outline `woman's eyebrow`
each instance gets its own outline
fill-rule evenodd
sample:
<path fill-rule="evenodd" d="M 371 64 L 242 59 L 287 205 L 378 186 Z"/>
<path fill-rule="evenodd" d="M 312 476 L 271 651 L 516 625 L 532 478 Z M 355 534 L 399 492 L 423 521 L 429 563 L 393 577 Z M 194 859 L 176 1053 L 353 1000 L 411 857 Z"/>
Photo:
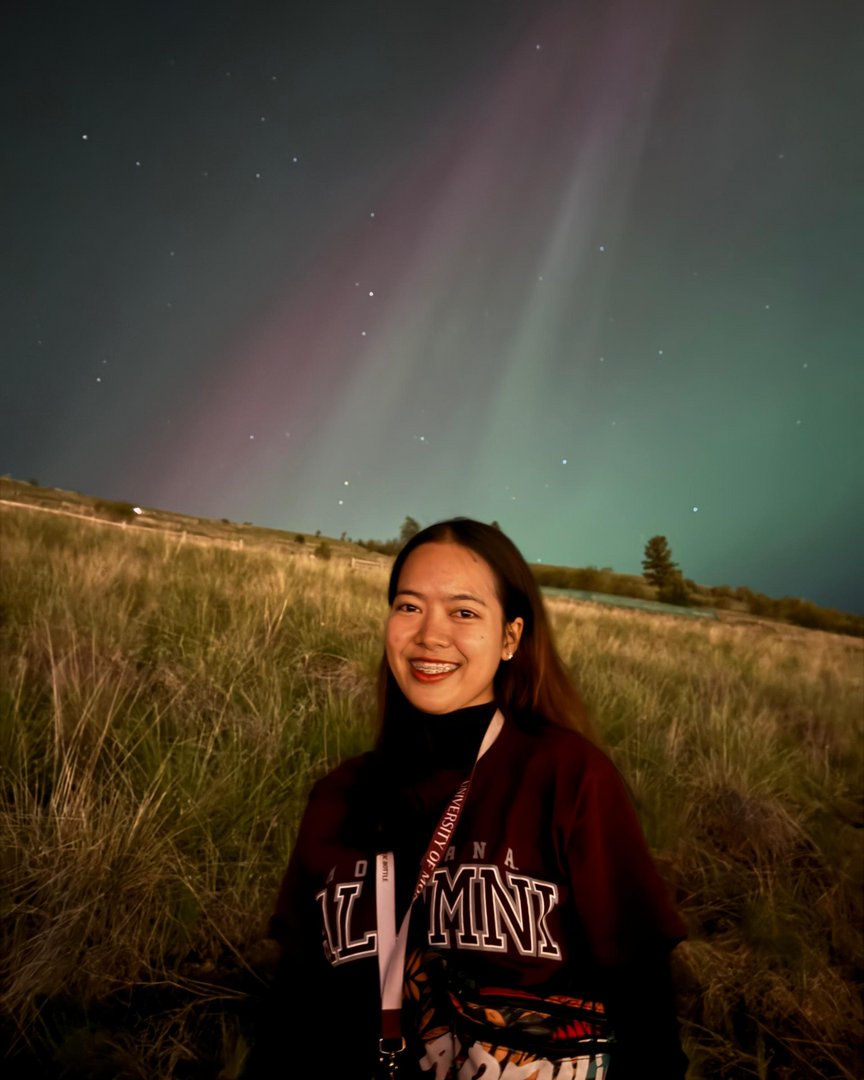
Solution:
<path fill-rule="evenodd" d="M 486 607 L 488 606 L 484 600 L 472 594 L 466 593 L 458 593 L 447 596 L 445 600 L 452 601 L 470 601 Z M 412 589 L 404 588 L 397 591 L 396 596 L 412 596 L 422 600 L 426 600 L 426 595 L 419 591 Z"/>

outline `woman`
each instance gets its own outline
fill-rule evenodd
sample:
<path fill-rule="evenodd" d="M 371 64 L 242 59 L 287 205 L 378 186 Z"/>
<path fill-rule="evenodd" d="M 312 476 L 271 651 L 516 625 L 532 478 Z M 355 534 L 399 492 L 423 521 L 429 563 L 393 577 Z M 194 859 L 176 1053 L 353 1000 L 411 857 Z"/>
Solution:
<path fill-rule="evenodd" d="M 512 542 L 495 528 L 462 517 L 434 525 L 413 536 L 398 555 L 391 573 L 385 650 L 379 677 L 380 734 L 373 752 L 340 765 L 313 788 L 270 926 L 283 950 L 269 1031 L 262 1033 L 255 1063 L 297 1077 L 369 1077 L 377 1075 L 502 1078 L 683 1077 L 687 1069 L 677 1030 L 668 954 L 685 931 L 655 869 L 624 785 L 611 761 L 592 743 L 583 705 L 553 645 L 543 603 L 529 568 Z"/>

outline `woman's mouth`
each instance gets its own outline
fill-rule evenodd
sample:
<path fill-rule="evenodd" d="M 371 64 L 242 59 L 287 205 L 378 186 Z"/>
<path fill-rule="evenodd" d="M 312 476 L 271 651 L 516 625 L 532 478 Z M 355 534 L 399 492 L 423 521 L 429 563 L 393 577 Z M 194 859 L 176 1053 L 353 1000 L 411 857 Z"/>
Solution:
<path fill-rule="evenodd" d="M 409 665 L 415 678 L 422 682 L 435 682 L 443 680 L 455 671 L 461 665 L 454 663 L 411 660 Z"/>

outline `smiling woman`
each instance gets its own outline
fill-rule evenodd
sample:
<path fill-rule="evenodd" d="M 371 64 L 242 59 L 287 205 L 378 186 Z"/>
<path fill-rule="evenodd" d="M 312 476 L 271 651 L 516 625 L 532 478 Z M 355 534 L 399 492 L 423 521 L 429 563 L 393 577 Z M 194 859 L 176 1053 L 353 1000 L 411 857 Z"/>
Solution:
<path fill-rule="evenodd" d="M 308 1076 L 467 1077 L 508 1080 L 538 1076 L 622 1080 L 655 1072 L 670 1080 L 684 1076 L 687 1064 L 678 1036 L 668 954 L 685 931 L 650 856 L 624 784 L 611 762 L 593 742 L 580 696 L 554 647 L 543 603 L 529 568 L 513 543 L 497 529 L 465 518 L 434 524 L 411 539 L 394 562 L 388 593 L 390 605 L 379 677 L 380 733 L 373 751 L 336 768 L 313 788 L 271 923 L 271 934 L 283 947 L 280 972 L 247 1074 Z M 323 1025 L 331 1039 L 309 1039 Z"/>
<path fill-rule="evenodd" d="M 434 715 L 493 701 L 493 682 L 500 663 L 510 661 L 517 650 L 523 624 L 521 616 L 508 623 L 498 596 L 494 575 L 489 565 L 469 549 L 455 543 L 428 543 L 414 549 L 402 566 L 386 632 L 386 661 L 404 697 L 417 708 Z"/>

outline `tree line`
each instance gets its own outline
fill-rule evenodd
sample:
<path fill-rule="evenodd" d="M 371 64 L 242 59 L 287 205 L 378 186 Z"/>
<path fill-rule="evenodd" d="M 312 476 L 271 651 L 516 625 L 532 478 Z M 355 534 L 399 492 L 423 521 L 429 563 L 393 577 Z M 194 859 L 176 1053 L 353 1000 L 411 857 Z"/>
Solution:
<path fill-rule="evenodd" d="M 679 607 L 694 606 L 741 612 L 755 616 L 794 624 L 807 628 L 864 637 L 864 617 L 821 606 L 803 599 L 793 597 L 773 598 L 744 586 L 702 586 L 685 576 L 673 557 L 668 538 L 656 534 L 645 543 L 642 560 L 642 575 L 619 574 L 608 567 L 561 567 L 531 564 L 532 573 L 540 586 L 657 601 Z M 414 518 L 406 515 L 397 538 L 385 541 L 358 541 L 366 550 L 394 556 L 423 526 Z M 491 525 L 501 528 L 496 520 Z"/>

